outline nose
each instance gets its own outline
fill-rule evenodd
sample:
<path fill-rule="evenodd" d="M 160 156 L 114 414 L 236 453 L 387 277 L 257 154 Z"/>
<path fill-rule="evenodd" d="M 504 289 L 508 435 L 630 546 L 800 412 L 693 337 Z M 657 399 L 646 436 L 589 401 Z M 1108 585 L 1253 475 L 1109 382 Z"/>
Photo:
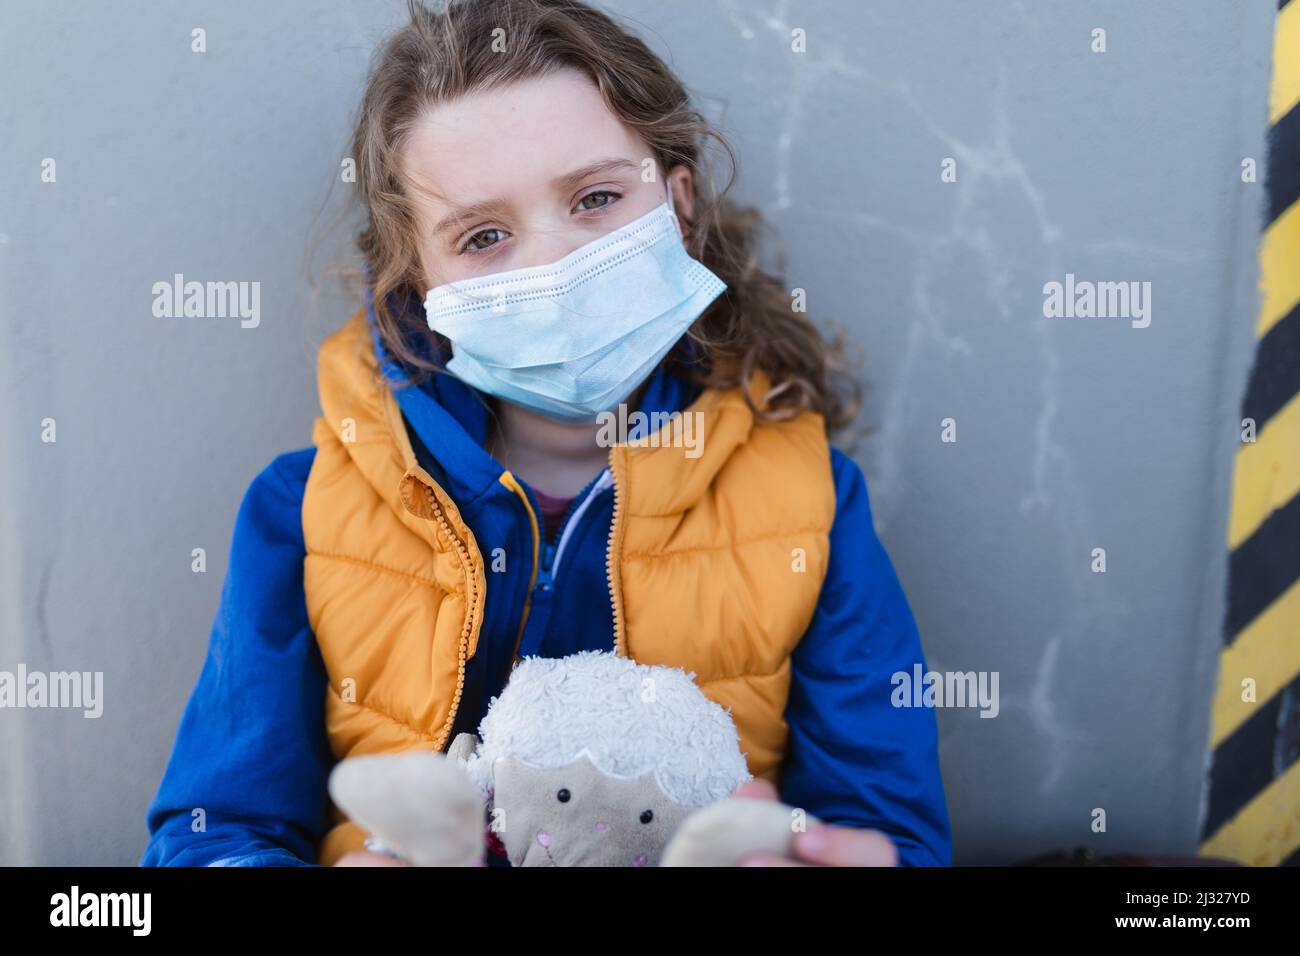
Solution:
<path fill-rule="evenodd" d="M 601 831 L 608 830 L 609 826 L 607 822 L 595 822 L 595 829 Z"/>
<path fill-rule="evenodd" d="M 529 267 L 552 264 L 562 259 L 584 244 L 590 238 L 574 234 L 560 225 L 536 229 L 537 235 L 521 242 L 517 249 L 519 262 Z"/>

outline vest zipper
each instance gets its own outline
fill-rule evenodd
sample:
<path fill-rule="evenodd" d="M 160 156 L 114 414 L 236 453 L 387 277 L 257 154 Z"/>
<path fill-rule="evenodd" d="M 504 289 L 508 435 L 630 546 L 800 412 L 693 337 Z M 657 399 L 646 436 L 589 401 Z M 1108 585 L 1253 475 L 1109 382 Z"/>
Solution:
<path fill-rule="evenodd" d="M 614 501 L 607 550 L 607 576 L 614 621 L 614 652 L 620 656 L 627 657 L 625 625 L 621 583 L 621 568 L 615 558 L 621 548 L 623 534 L 622 521 L 623 504 L 625 496 L 621 472 L 614 461 L 619 446 L 613 446 L 610 451 L 609 466 L 613 481 L 613 495 Z"/>
<path fill-rule="evenodd" d="M 458 667 L 456 687 L 450 709 L 444 725 L 438 732 L 435 742 L 438 751 L 444 751 L 460 704 L 463 690 L 469 641 L 474 621 L 474 612 L 479 602 L 477 582 L 473 573 L 471 557 L 468 548 L 453 531 L 432 489 L 425 484 L 426 498 L 441 528 L 457 549 L 468 582 L 469 600 L 458 648 Z"/>

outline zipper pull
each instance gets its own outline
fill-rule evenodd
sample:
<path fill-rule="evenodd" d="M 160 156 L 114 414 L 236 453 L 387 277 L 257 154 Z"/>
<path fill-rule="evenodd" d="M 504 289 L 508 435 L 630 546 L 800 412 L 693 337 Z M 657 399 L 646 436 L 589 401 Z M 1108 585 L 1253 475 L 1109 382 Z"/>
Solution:
<path fill-rule="evenodd" d="M 556 552 L 556 546 L 549 542 L 545 547 L 542 563 L 538 570 L 536 586 L 537 590 L 547 591 L 551 589 L 552 581 L 552 567 Z"/>

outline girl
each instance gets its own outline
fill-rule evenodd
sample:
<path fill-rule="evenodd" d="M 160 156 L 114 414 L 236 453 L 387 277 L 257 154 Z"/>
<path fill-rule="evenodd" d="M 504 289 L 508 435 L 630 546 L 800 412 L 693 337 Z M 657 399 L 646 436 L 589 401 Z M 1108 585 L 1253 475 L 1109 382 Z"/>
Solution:
<path fill-rule="evenodd" d="M 365 306 L 320 348 L 314 447 L 277 457 L 251 484 L 241 506 L 209 653 L 147 820 L 151 839 L 142 861 L 149 865 L 374 864 L 361 831 L 329 803 L 325 781 L 334 762 L 352 754 L 445 748 L 458 732 L 473 731 L 519 658 L 602 649 L 691 671 L 706 694 L 731 710 L 755 781 L 744 795 L 780 798 L 825 822 L 795 837 L 791 859 L 752 858 L 754 864 L 950 864 L 951 840 L 932 710 L 893 707 L 891 675 L 925 665 L 916 626 L 891 564 L 873 531 L 865 481 L 855 463 L 827 442 L 853 415 L 853 392 L 833 372 L 835 355 L 774 279 L 756 268 L 747 218 L 701 190 L 702 143 L 712 132 L 664 63 L 606 16 L 575 0 L 456 0 L 436 14 L 412 3 L 411 21 L 379 51 L 352 142 L 364 214 Z M 646 426 L 616 434 L 631 413 Z"/>

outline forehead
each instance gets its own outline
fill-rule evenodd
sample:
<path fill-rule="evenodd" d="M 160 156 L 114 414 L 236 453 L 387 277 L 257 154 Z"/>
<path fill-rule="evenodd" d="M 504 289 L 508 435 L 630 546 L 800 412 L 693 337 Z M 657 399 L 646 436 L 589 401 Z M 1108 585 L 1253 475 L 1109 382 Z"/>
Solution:
<path fill-rule="evenodd" d="M 531 795 L 543 792 L 548 794 L 561 788 L 569 789 L 574 810 L 585 806 L 595 810 L 610 799 L 631 809 L 635 805 L 637 814 L 644 808 L 666 809 L 676 805 L 659 786 L 652 771 L 637 777 L 617 777 L 602 772 L 584 755 L 574 762 L 559 768 L 532 767 L 512 757 L 497 758 L 492 767 L 498 801 L 513 794 L 525 793 Z"/>
<path fill-rule="evenodd" d="M 526 194 L 546 187 L 552 179 L 595 160 L 618 156 L 640 163 L 648 151 L 638 136 L 609 110 L 592 81 L 576 71 L 564 70 L 548 76 L 532 78 L 493 89 L 474 92 L 427 108 L 414 124 L 402 156 L 405 171 L 418 185 L 462 204 Z"/>

